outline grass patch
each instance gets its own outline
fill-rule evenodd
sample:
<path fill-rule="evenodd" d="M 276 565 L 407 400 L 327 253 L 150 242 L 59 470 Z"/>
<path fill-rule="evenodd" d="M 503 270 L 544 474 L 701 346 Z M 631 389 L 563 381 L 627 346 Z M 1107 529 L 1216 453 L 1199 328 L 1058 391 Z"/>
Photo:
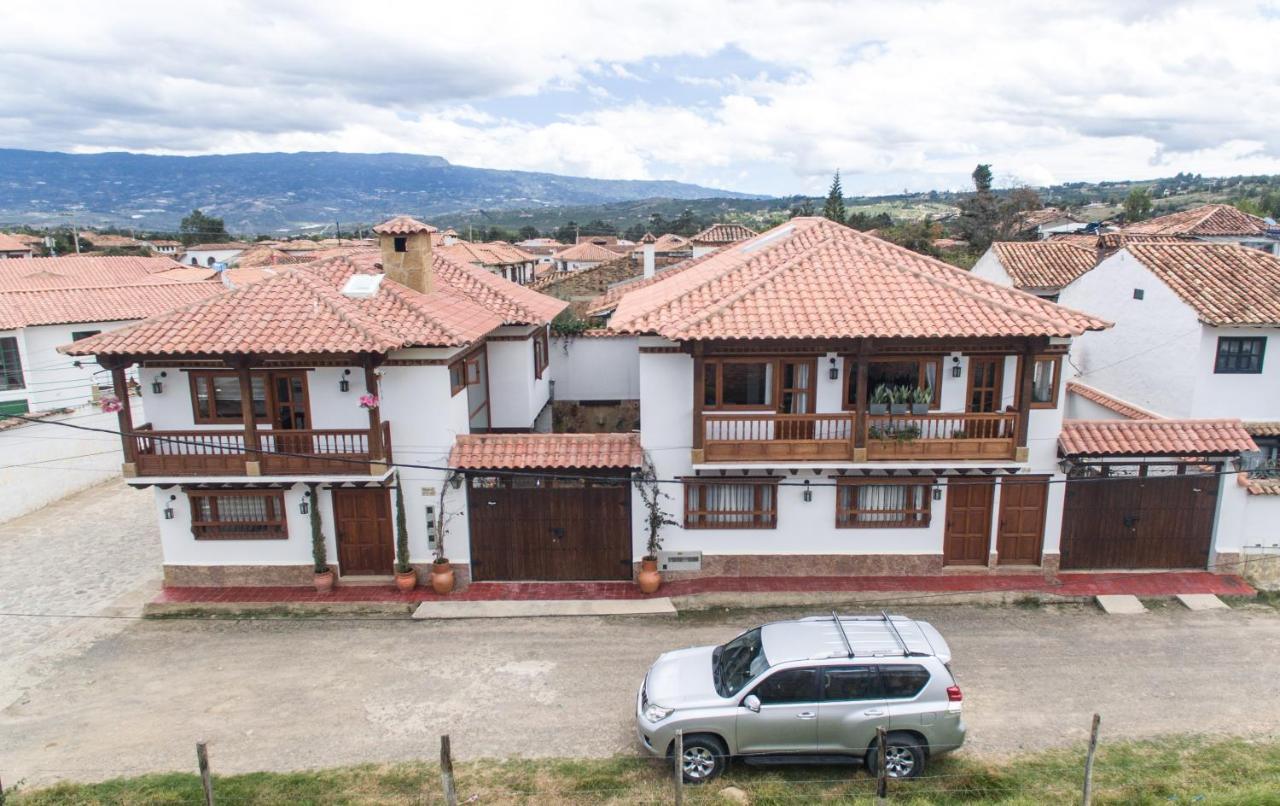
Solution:
<path fill-rule="evenodd" d="M 1095 802 L 1098 806 L 1187 804 L 1247 806 L 1280 803 L 1280 741 L 1218 740 L 1175 738 L 1156 741 L 1102 744 L 1095 767 Z M 489 804 L 591 803 L 629 804 L 670 802 L 671 777 L 665 764 L 635 756 L 593 760 L 520 760 L 464 763 L 456 766 L 459 801 Z M 921 806 L 957 806 L 964 803 L 1021 806 L 1079 802 L 1084 750 L 1080 747 L 1020 756 L 996 764 L 962 757 L 938 759 L 922 780 L 891 784 L 891 802 Z M 303 772 L 215 776 L 216 801 L 248 806 L 442 803 L 437 766 L 423 762 L 388 765 L 369 765 Z M 719 790 L 732 785 L 746 792 L 752 804 L 874 803 L 874 781 L 858 766 L 755 767 L 738 763 L 711 786 L 686 788 L 687 803 L 723 803 Z M 5 806 L 131 806 L 200 803 L 200 783 L 195 774 L 158 774 L 91 784 L 63 784 L 45 789 L 17 791 Z"/>

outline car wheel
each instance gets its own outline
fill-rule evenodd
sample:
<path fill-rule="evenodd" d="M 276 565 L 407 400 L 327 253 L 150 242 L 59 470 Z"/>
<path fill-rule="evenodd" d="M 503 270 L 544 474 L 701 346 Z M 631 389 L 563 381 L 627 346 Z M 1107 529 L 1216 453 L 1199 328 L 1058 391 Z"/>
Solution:
<path fill-rule="evenodd" d="M 916 737 L 906 733 L 890 733 L 887 737 L 885 751 L 887 777 L 897 779 L 915 778 L 923 773 L 926 763 L 926 754 Z M 866 756 L 866 766 L 870 774 L 874 776 L 878 774 L 878 760 L 879 756 L 877 742 L 873 741 Z"/>
<path fill-rule="evenodd" d="M 712 780 L 723 772 L 727 764 L 727 751 L 717 739 L 709 736 L 694 736 L 683 739 L 682 767 L 684 782 L 692 784 L 700 784 Z"/>

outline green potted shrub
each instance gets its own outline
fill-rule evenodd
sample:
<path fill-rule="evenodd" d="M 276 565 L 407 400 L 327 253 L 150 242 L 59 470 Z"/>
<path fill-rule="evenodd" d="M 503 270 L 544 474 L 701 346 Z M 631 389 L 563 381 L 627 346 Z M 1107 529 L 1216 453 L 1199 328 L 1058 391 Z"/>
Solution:
<path fill-rule="evenodd" d="M 436 508 L 436 538 L 433 562 L 430 574 L 431 587 L 436 594 L 445 595 L 452 592 L 456 583 L 455 573 L 445 552 L 445 538 L 447 534 L 449 522 L 455 513 L 449 513 L 446 509 L 446 494 L 451 487 L 458 488 L 465 482 L 465 476 L 453 470 L 440 484 L 438 504 Z"/>
<path fill-rule="evenodd" d="M 889 406 L 892 401 L 892 393 L 889 385 L 881 384 L 875 388 L 869 400 L 869 413 L 873 415 L 882 415 L 887 414 L 889 410 Z"/>
<path fill-rule="evenodd" d="M 310 518 L 314 573 L 313 579 L 315 588 L 318 593 L 328 593 L 333 589 L 335 580 L 333 569 L 327 564 L 327 551 L 325 538 L 322 531 L 317 492 L 318 486 L 313 483 L 308 485 L 308 495 L 310 499 Z"/>
<path fill-rule="evenodd" d="M 417 585 L 417 571 L 410 563 L 407 523 L 403 491 L 401 481 L 397 473 L 396 488 L 396 547 L 395 582 L 397 589 L 403 592 L 412 591 Z"/>
<path fill-rule="evenodd" d="M 895 415 L 905 414 L 909 411 L 912 398 L 913 388 L 904 386 L 898 386 L 893 389 L 891 393 L 890 412 Z"/>
<path fill-rule="evenodd" d="M 663 508 L 662 501 L 671 497 L 662 488 L 651 460 L 646 453 L 640 472 L 636 475 L 634 483 L 645 507 L 647 536 L 646 553 L 641 562 L 641 568 L 637 576 L 637 583 L 642 593 L 651 594 L 657 591 L 663 580 L 657 566 L 658 557 L 661 547 L 661 529 L 666 525 L 678 525 Z"/>
<path fill-rule="evenodd" d="M 925 387 L 919 387 L 912 391 L 911 413 L 917 415 L 928 414 L 932 400 L 932 389 Z"/>

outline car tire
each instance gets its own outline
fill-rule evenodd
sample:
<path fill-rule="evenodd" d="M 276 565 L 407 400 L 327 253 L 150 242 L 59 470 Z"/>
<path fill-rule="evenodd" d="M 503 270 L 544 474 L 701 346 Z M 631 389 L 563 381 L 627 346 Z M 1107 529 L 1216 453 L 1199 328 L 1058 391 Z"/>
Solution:
<path fill-rule="evenodd" d="M 717 738 L 707 735 L 696 735 L 682 739 L 684 757 L 682 762 L 683 778 L 684 782 L 690 784 L 700 784 L 708 782 L 717 777 L 724 771 L 728 764 L 727 750 Z M 667 757 L 669 758 L 674 750 L 674 744 Z"/>
<path fill-rule="evenodd" d="M 907 779 L 919 777 L 924 771 L 926 765 L 927 753 L 917 737 L 908 733 L 896 732 L 887 734 L 886 745 L 886 765 L 888 772 L 888 777 L 896 779 Z M 867 770 L 873 776 L 878 775 L 878 764 L 879 754 L 876 740 L 869 746 L 865 761 Z"/>

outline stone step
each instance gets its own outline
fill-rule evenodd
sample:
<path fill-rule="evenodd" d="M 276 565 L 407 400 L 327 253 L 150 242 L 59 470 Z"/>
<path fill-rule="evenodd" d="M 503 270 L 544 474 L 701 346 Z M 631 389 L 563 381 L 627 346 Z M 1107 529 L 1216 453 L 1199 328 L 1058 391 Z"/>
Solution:
<path fill-rule="evenodd" d="M 1095 596 L 1096 601 L 1103 611 L 1109 615 L 1133 615 L 1147 612 L 1146 608 L 1136 596 L 1110 594 Z"/>
<path fill-rule="evenodd" d="M 1211 594 L 1178 594 L 1176 597 L 1184 606 L 1193 611 L 1230 610 L 1229 606 L 1215 595 Z"/>
<path fill-rule="evenodd" d="M 597 616 L 676 616 L 676 610 L 670 598 L 661 597 L 648 599 L 610 600 L 498 600 L 476 601 L 424 601 L 413 614 L 413 619 L 452 619 Z"/>

